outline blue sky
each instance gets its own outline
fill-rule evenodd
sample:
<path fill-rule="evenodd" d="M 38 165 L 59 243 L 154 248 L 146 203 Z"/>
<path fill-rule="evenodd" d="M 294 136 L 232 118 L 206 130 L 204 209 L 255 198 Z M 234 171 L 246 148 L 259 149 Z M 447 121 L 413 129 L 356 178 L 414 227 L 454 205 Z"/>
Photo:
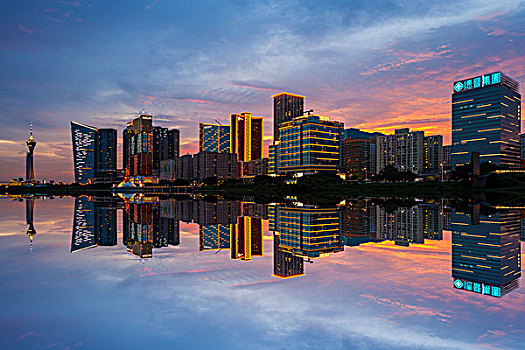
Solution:
<path fill-rule="evenodd" d="M 443 134 L 447 142 L 450 138 L 450 98 L 452 82 L 457 79 L 500 70 L 524 84 L 525 2 L 509 0 L 504 2 L 486 1 L 301 1 L 147 1 L 5 1 L 0 4 L 0 16 L 2 23 L 0 58 L 0 117 L 3 127 L 0 132 L 0 180 L 23 175 L 25 144 L 29 122 L 33 120 L 37 142 L 35 171 L 37 178 L 73 179 L 69 122 L 73 120 L 96 126 L 122 129 L 126 121 L 142 109 L 154 114 L 157 125 L 181 128 L 183 152 L 194 152 L 197 145 L 198 122 L 227 121 L 230 113 L 246 111 L 265 117 L 265 137 L 271 138 L 272 94 L 283 90 L 306 95 L 306 107 L 345 122 L 346 126 L 387 132 L 399 127 L 408 127 Z"/>

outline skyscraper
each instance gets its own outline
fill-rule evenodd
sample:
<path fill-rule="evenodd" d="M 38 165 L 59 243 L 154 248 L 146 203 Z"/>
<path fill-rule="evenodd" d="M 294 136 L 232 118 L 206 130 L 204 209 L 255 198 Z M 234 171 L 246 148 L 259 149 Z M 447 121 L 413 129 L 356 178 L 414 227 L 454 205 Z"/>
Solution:
<path fill-rule="evenodd" d="M 222 153 L 226 152 L 230 152 L 230 126 L 217 124 L 199 123 L 199 151 L 216 152 Z"/>
<path fill-rule="evenodd" d="M 249 161 L 262 158 L 263 145 L 263 117 L 253 117 L 250 113 L 244 112 L 240 114 L 231 114 L 231 144 L 230 149 L 231 153 L 237 153 L 239 161 L 249 162 Z M 246 140 L 250 140 L 247 143 Z"/>
<path fill-rule="evenodd" d="M 336 121 L 331 121 L 328 117 L 316 115 L 303 115 L 292 120 L 284 122 L 280 128 L 280 141 L 275 141 L 270 149 L 269 170 L 275 173 L 306 172 L 337 172 L 341 167 L 341 158 L 340 151 L 343 139 L 343 123 Z"/>
<path fill-rule="evenodd" d="M 521 117 L 521 96 L 519 92 L 519 84 L 511 78 L 500 72 L 496 72 L 455 82 L 453 86 L 452 103 L 452 168 L 470 163 L 471 152 L 479 152 L 481 162 L 489 162 L 496 165 L 507 167 L 518 167 L 520 162 L 520 148 L 519 144 Z"/>
<path fill-rule="evenodd" d="M 280 141 L 280 133 L 279 129 L 284 122 L 293 120 L 295 118 L 303 115 L 304 111 L 304 96 L 283 92 L 272 96 L 274 105 L 273 115 L 274 119 L 274 128 L 273 141 Z"/>
<path fill-rule="evenodd" d="M 94 127 L 72 121 L 71 126 L 75 179 L 76 183 L 87 184 L 96 176 L 104 176 L 116 171 L 117 167 L 117 138 L 115 129 L 98 129 Z"/>
<path fill-rule="evenodd" d="M 104 128 L 102 129 L 98 129 L 97 136 L 97 140 L 96 147 L 97 151 L 96 158 L 96 175 L 101 175 L 101 173 L 109 172 L 117 170 L 117 129 L 110 129 Z"/>
<path fill-rule="evenodd" d="M 152 115 L 146 114 L 141 114 L 127 123 L 127 127 L 123 132 L 123 158 L 124 168 L 128 170 L 129 174 L 133 176 L 144 176 L 148 177 L 160 175 L 162 161 L 170 159 L 175 159 L 179 153 L 179 138 L 180 134 L 177 129 L 168 130 L 167 128 L 152 125 Z"/>
<path fill-rule="evenodd" d="M 443 135 L 432 135 L 430 136 L 425 136 L 423 143 L 423 172 L 427 174 L 439 174 L 443 165 Z"/>
<path fill-rule="evenodd" d="M 97 129 L 93 127 L 71 121 L 71 127 L 73 150 L 73 154 L 75 178 L 76 183 L 86 184 L 95 176 L 96 160 L 96 153 Z"/>
<path fill-rule="evenodd" d="M 30 132 L 30 136 L 29 138 L 26 142 L 27 148 L 28 146 L 28 151 L 26 155 L 26 181 L 34 181 L 34 174 L 33 155 L 37 142 L 34 140 L 33 135 L 32 124 L 31 122 Z"/>

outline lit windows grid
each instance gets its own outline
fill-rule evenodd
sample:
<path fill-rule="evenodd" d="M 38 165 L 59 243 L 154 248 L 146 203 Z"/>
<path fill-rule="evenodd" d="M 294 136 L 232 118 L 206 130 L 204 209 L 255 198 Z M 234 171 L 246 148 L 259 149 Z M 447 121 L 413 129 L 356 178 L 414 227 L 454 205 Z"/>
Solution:
<path fill-rule="evenodd" d="M 510 212 L 494 214 L 490 216 L 480 216 L 479 224 L 472 224 L 470 215 L 453 211 L 452 216 L 452 277 L 488 284 L 500 286 L 510 283 L 521 276 L 520 246 L 519 239 L 520 225 L 518 212 Z"/>
<path fill-rule="evenodd" d="M 452 160 L 453 166 L 470 163 L 471 152 L 480 152 L 481 162 L 489 161 L 496 164 L 514 166 L 518 165 L 519 144 L 517 136 L 519 135 L 521 118 L 519 109 L 521 96 L 504 85 L 499 84 L 489 86 L 452 95 Z"/>
<path fill-rule="evenodd" d="M 340 163 L 340 156 L 341 136 L 343 131 L 342 124 L 335 122 L 324 122 L 319 120 L 319 117 L 314 116 L 284 123 L 280 130 L 279 156 L 277 157 L 280 171 L 294 171 L 333 170 L 337 170 Z"/>
<path fill-rule="evenodd" d="M 277 221 L 279 222 L 280 242 L 280 247 L 286 250 L 290 250 L 295 252 L 312 258 L 319 257 L 322 253 L 337 252 L 342 250 L 342 245 L 340 233 L 340 216 L 337 210 L 322 211 L 305 209 L 297 211 L 283 208 L 279 208 Z"/>

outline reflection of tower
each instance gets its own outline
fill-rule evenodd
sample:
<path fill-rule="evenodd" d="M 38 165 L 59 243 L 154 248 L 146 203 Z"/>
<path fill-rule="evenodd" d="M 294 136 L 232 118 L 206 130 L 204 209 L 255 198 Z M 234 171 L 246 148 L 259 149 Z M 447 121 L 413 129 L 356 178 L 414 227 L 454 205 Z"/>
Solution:
<path fill-rule="evenodd" d="M 34 227 L 33 222 L 34 201 L 35 200 L 31 198 L 29 199 L 30 198 L 26 199 L 26 223 L 29 225 L 26 234 L 29 236 L 30 240 L 30 250 L 32 253 L 33 243 L 33 238 L 37 233 Z"/>
<path fill-rule="evenodd" d="M 34 150 L 36 146 L 37 142 L 34 140 L 32 131 L 32 124 L 31 122 L 30 132 L 30 136 L 26 143 L 27 146 L 29 151 L 27 152 L 26 159 L 26 181 L 34 181 L 35 177 L 34 178 L 33 156 Z"/>
<path fill-rule="evenodd" d="M 232 224 L 231 227 L 230 241 L 231 255 L 231 259 L 251 260 L 252 256 L 263 256 L 262 220 L 245 216 L 240 218 L 239 216 L 237 224 Z"/>
<path fill-rule="evenodd" d="M 521 270 L 519 232 L 520 215 L 518 211 L 509 211 L 484 215 L 480 213 L 480 205 L 474 206 L 473 215 L 456 212 L 452 212 L 452 276 L 454 280 L 454 287 L 463 290 L 500 297 L 518 287 L 518 280 L 521 276 Z"/>
<path fill-rule="evenodd" d="M 274 276 L 282 278 L 287 278 L 299 276 L 304 274 L 304 263 L 302 258 L 295 256 L 291 253 L 283 251 L 280 247 L 280 237 L 279 233 L 274 233 Z"/>

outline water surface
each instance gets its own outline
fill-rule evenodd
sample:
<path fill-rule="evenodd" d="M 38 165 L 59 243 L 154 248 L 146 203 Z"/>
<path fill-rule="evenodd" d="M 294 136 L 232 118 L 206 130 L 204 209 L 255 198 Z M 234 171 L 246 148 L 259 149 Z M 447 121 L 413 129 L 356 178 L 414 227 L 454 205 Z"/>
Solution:
<path fill-rule="evenodd" d="M 2 197 L 0 203 L 1 345 L 11 349 L 209 348 L 252 349 L 281 348 L 349 348 L 366 349 L 389 348 L 490 348 L 525 349 L 525 293 L 520 286 L 523 213 L 516 210 L 499 211 L 481 206 L 454 208 L 445 202 L 425 203 L 418 201 L 393 205 L 372 200 L 349 201 L 333 207 L 298 206 L 293 204 L 267 206 L 240 202 L 161 201 L 153 197 L 128 201 L 86 197 L 74 198 L 35 199 Z"/>

